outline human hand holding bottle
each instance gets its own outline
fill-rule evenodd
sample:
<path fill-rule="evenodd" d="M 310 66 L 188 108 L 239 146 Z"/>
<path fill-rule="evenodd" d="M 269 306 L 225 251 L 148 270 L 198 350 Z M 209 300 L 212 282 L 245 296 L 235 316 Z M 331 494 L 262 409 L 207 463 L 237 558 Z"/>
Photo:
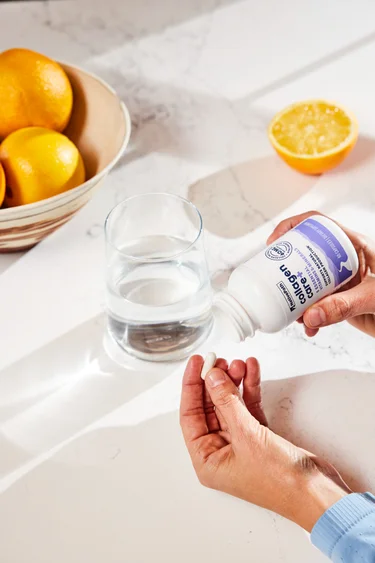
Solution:
<path fill-rule="evenodd" d="M 323 299 L 306 310 L 300 321 L 304 323 L 307 336 L 315 336 L 320 328 L 346 320 L 355 327 L 375 338 L 375 243 L 366 237 L 339 225 L 350 239 L 354 246 L 359 258 L 359 268 L 355 277 L 337 292 Z M 288 218 L 279 224 L 267 240 L 267 244 L 271 244 L 297 225 L 312 215 L 322 215 L 316 211 L 312 211 Z"/>

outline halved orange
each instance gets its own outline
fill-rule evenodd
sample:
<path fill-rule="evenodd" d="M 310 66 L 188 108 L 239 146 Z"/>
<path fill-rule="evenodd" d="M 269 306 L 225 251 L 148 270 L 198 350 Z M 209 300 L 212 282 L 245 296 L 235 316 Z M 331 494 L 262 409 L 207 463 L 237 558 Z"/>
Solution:
<path fill-rule="evenodd" d="M 286 108 L 277 114 L 270 123 L 268 130 L 268 135 L 271 143 L 282 159 L 294 169 L 307 174 L 321 174 L 335 167 L 342 162 L 353 148 L 358 138 L 358 124 L 354 115 L 346 109 L 337 104 L 322 100 L 309 100 L 296 103 Z"/>

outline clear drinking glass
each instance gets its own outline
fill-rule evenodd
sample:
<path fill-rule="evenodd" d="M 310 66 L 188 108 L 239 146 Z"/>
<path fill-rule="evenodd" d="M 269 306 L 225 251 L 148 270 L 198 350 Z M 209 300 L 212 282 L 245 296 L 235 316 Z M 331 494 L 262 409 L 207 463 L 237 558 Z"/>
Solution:
<path fill-rule="evenodd" d="M 165 193 L 152 193 L 131 197 L 118 204 L 108 215 L 105 226 L 107 258 L 107 291 L 108 329 L 111 336 L 126 352 L 141 359 L 159 361 L 180 359 L 188 355 L 206 337 L 212 326 L 212 295 L 203 242 L 202 217 L 196 207 L 188 201 L 178 196 Z"/>

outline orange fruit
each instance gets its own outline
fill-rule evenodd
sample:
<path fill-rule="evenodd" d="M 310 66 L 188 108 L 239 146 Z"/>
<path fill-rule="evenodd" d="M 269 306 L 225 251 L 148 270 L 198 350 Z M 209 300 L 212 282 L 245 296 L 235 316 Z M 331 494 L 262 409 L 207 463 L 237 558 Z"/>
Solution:
<path fill-rule="evenodd" d="M 322 100 L 311 100 L 296 103 L 286 108 L 277 114 L 270 123 L 268 130 L 268 135 L 271 143 L 282 159 L 294 169 L 307 174 L 321 174 L 335 167 L 342 162 L 353 148 L 358 138 L 358 125 L 355 116 L 339 105 Z"/>
<path fill-rule="evenodd" d="M 6 187 L 5 176 L 4 171 L 2 166 L 0 163 L 0 208 L 4 200 L 5 194 L 5 185 Z"/>
<path fill-rule="evenodd" d="M 32 126 L 46 127 L 58 131 L 63 131 L 68 123 L 71 114 L 73 103 L 73 94 L 71 85 L 65 72 L 59 64 L 43 55 L 26 49 L 11 49 L 0 53 L 0 138 L 4 138 L 11 133 L 21 128 Z"/>
<path fill-rule="evenodd" d="M 83 160 L 76 146 L 65 135 L 48 129 L 37 127 L 29 127 L 17 131 L 8 136 L 0 145 L 0 163 L 3 165 L 7 180 L 6 184 L 5 205 L 11 207 L 36 202 L 60 194 L 81 184 L 85 181 L 85 172 Z"/>

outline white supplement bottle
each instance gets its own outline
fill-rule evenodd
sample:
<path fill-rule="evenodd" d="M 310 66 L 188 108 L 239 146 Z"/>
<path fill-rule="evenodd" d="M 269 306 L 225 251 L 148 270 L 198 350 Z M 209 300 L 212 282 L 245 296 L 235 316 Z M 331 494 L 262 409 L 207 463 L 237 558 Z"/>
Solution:
<path fill-rule="evenodd" d="M 227 290 L 216 294 L 215 303 L 230 319 L 239 339 L 242 340 L 249 336 L 253 336 L 256 330 L 268 333 L 274 333 L 284 328 L 303 315 L 308 308 L 322 298 L 334 292 L 349 281 L 358 271 L 358 257 L 354 247 L 349 238 L 336 223 L 326 217 L 315 215 L 305 220 L 261 252 L 234 270 L 229 279 Z"/>

